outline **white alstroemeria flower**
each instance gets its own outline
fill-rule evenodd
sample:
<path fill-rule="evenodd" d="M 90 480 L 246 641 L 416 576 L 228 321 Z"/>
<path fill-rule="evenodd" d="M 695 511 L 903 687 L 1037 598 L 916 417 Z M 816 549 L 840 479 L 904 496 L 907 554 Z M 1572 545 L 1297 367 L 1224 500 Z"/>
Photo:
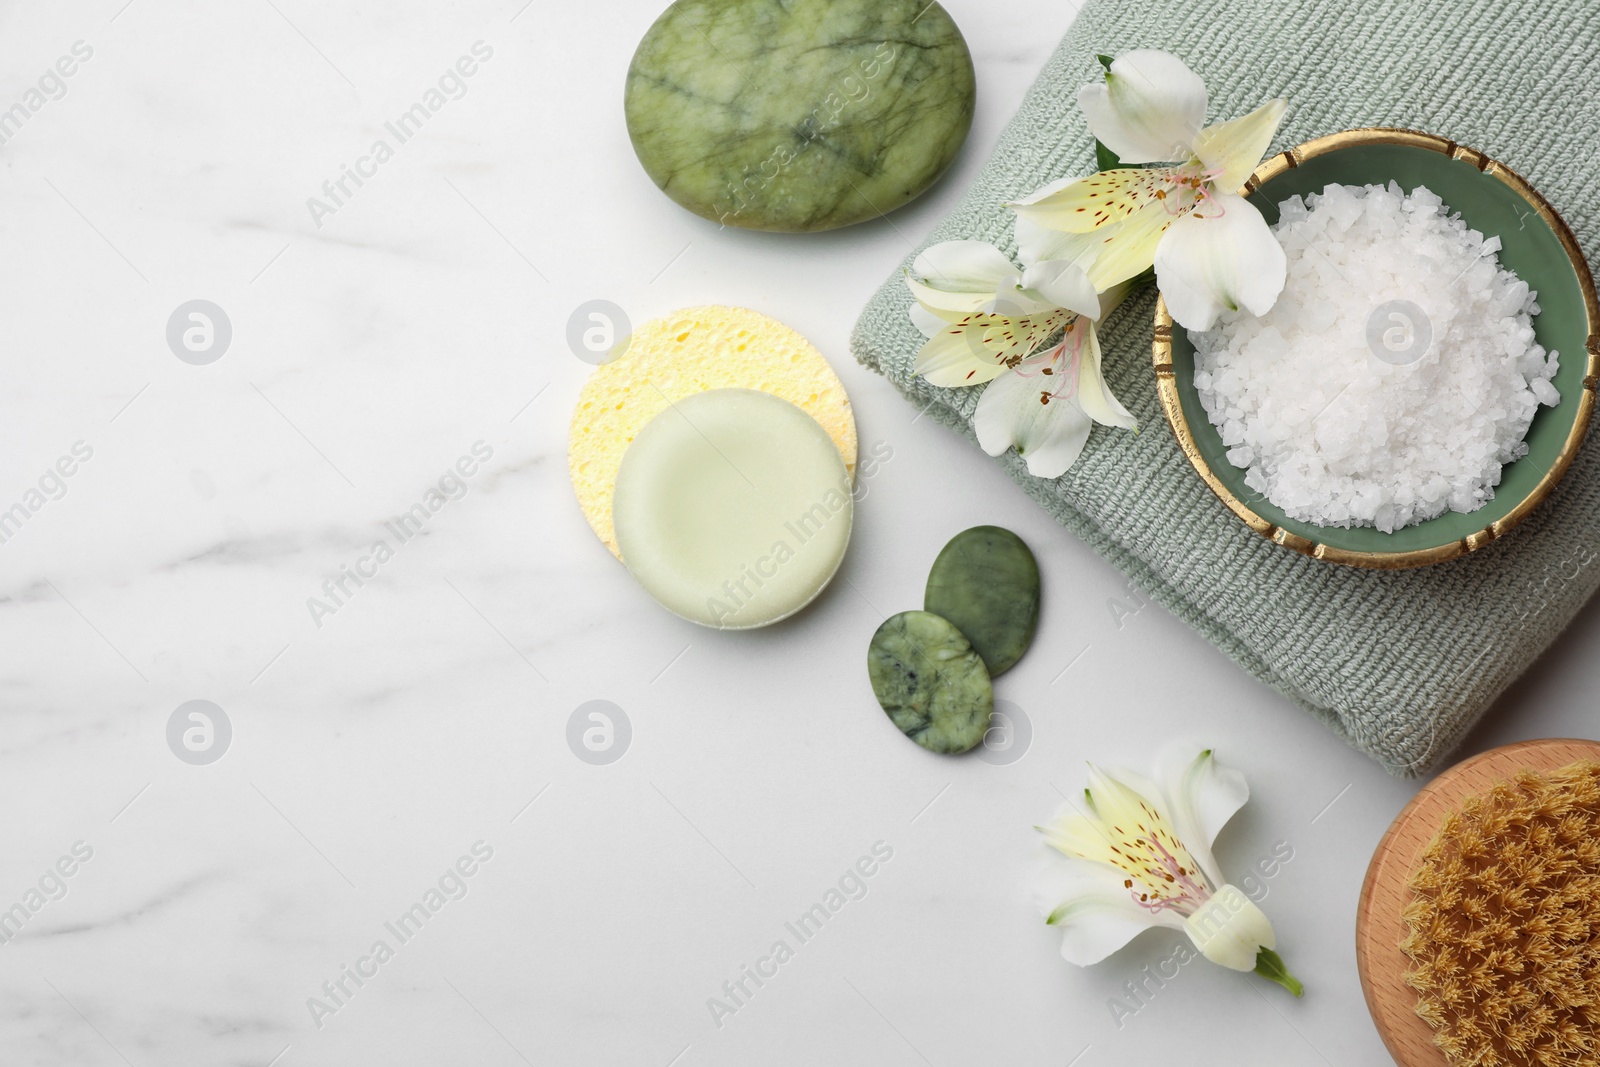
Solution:
<path fill-rule="evenodd" d="M 1209 749 L 1194 756 L 1172 751 L 1161 757 L 1157 783 L 1127 771 L 1108 772 L 1092 766 L 1084 806 L 1067 805 L 1042 830 L 1047 844 L 1067 858 L 1053 857 L 1037 894 L 1042 912 L 1063 933 L 1062 956 L 1080 967 L 1100 961 L 1146 929 L 1159 926 L 1184 931 L 1203 956 L 1228 968 L 1260 974 L 1301 996 L 1304 989 L 1277 957 L 1275 933 L 1265 914 L 1238 888 L 1226 882 L 1210 848 L 1217 834 L 1248 797 L 1249 789 L 1241 773 L 1218 765 Z"/>
<path fill-rule="evenodd" d="M 913 371 L 939 387 L 959 387 L 990 383 L 978 403 L 973 422 L 980 445 L 992 456 L 1015 446 L 1034 476 L 1052 478 L 1062 475 L 1080 455 L 1094 422 L 1134 429 L 1137 423 L 1109 391 L 1101 375 L 1101 355 L 1094 322 L 1119 302 L 1123 292 L 1099 295 L 1078 266 L 1065 260 L 1029 261 L 1020 269 L 996 248 L 974 240 L 939 243 L 918 256 L 906 281 L 915 298 L 910 317 L 929 340 L 919 352 Z M 1047 345 L 1059 333 L 1059 343 Z"/>
<path fill-rule="evenodd" d="M 1002 251 L 982 241 L 950 241 L 932 246 L 918 256 L 905 280 L 916 300 L 910 312 L 913 321 L 930 341 L 919 352 L 914 372 L 938 387 L 956 387 L 986 383 L 1029 355 L 1078 315 L 1098 316 L 1101 303 L 1094 287 L 1079 269 L 1069 262 L 1031 262 L 1020 270 Z"/>
<path fill-rule="evenodd" d="M 1104 289 L 1154 266 L 1158 285 L 1173 319 L 1189 330 L 1208 330 L 1222 311 L 1244 308 L 1259 316 L 1271 309 L 1286 282 L 1286 258 L 1260 212 L 1237 193 L 1270 145 L 1288 105 L 1275 98 L 1243 117 L 1202 128 L 1209 100 L 1203 82 L 1179 58 L 1160 50 L 1139 50 L 1122 55 L 1110 64 L 1103 81 L 1082 88 L 1078 101 L 1096 138 L 1128 164 L 1164 163 L 1168 166 L 1121 168 L 1057 182 L 1016 203 L 1018 246 L 1024 255 L 1077 260 L 1097 288 Z"/>

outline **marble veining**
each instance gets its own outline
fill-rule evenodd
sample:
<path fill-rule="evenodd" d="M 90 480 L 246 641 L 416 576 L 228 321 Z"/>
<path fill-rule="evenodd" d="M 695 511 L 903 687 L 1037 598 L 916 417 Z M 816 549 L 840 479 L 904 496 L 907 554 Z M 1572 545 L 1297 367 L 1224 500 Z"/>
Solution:
<path fill-rule="evenodd" d="M 0 111 L 18 101 L 80 39 L 95 53 L 0 149 L 0 513 L 23 504 L 0 543 L 0 919 L 21 904 L 0 942 L 0 1064 L 4 1067 L 513 1067 L 568 1063 L 670 1067 L 1153 1063 L 1180 1046 L 1195 1063 L 1368 1064 L 1384 1057 L 1357 988 L 1349 931 L 1366 855 L 1411 791 L 1236 668 L 1036 507 L 980 452 L 849 360 L 848 334 L 867 295 L 958 200 L 1073 17 L 1073 2 L 949 0 L 982 76 L 971 142 L 946 179 L 887 219 L 806 237 L 720 229 L 665 200 L 635 160 L 621 111 L 629 59 L 664 0 L 598 4 L 91 1 L 0 5 Z M 602 298 L 639 323 L 710 302 L 757 308 L 804 333 L 841 374 L 862 435 L 851 546 L 836 581 L 805 611 L 769 630 L 723 635 L 677 620 L 651 601 L 595 537 L 576 505 L 564 462 L 568 419 L 592 368 L 567 345 L 574 310 Z M 1297 858 L 1259 888 L 1308 996 L 1270 1011 L 1253 987 L 1171 963 L 1175 941 L 1152 933 L 1096 969 L 1066 966 L 1027 895 L 1039 822 L 1076 790 L 1086 759 L 1137 766 L 1168 735 L 1209 743 L 1249 776 L 1253 799 L 1219 841 L 1218 858 L 1240 879 L 1285 840 Z M 981 523 L 1014 529 L 1038 556 L 1044 606 L 1030 651 L 997 684 L 996 759 L 938 756 L 906 741 L 874 701 L 862 660 L 876 626 L 921 601 L 929 565 L 955 533 Z M 1600 627 L 1585 622 L 1557 647 L 1476 743 L 1589 732 Z M 319 230 L 305 203 L 481 39 L 495 57 Z M 210 300 L 232 320 L 231 346 L 208 366 L 177 359 L 166 332 L 175 308 Z M 221 759 L 191 764 L 168 730 L 177 708 L 212 701 L 232 727 Z M 403 944 L 385 928 L 433 892 L 445 901 Z M 436 490 L 437 506 L 405 541 L 386 526 Z M 748 980 L 779 938 L 794 950 L 763 988 Z M 358 586 L 353 575 L 385 536 L 394 553 Z M 80 441 L 93 452 L 60 481 L 46 476 Z M 481 441 L 493 453 L 466 477 L 455 466 Z M 844 874 L 893 850 L 859 885 Z"/>

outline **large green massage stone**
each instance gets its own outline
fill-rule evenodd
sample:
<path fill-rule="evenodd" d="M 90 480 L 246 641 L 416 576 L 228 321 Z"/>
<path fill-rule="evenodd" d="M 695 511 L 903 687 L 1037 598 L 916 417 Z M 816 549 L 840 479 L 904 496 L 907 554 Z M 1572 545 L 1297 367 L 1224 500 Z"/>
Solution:
<path fill-rule="evenodd" d="M 626 122 L 635 150 L 648 175 L 678 204 L 722 224 L 761 230 L 807 233 L 849 225 L 893 211 L 926 190 L 952 163 L 969 130 L 974 111 L 975 76 L 968 48 L 957 26 L 939 4 L 918 0 L 677 0 L 647 32 L 629 67 L 625 95 Z"/>

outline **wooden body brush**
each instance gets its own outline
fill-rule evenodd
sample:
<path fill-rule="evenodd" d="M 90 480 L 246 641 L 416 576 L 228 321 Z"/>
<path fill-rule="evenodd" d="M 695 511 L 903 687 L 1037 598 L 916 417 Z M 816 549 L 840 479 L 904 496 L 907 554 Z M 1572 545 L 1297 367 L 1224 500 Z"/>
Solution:
<path fill-rule="evenodd" d="M 1400 1067 L 1518 1067 L 1535 1064 L 1545 1067 L 1600 1063 L 1600 742 L 1554 738 L 1505 746 L 1456 765 L 1419 791 L 1381 840 L 1367 873 L 1357 918 L 1357 959 L 1367 1003 L 1386 1045 Z"/>

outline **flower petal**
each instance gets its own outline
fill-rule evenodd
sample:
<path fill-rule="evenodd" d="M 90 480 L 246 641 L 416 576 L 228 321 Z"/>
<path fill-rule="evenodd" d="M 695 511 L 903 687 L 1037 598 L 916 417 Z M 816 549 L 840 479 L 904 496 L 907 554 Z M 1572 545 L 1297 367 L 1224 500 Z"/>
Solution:
<path fill-rule="evenodd" d="M 1044 828 L 1046 843 L 1070 856 L 1089 862 L 1103 864 L 1122 872 L 1125 885 L 1143 907 L 1153 910 L 1171 910 L 1186 916 L 1207 899 L 1218 882 L 1207 880 L 1207 874 L 1167 815 L 1165 802 L 1155 784 L 1136 775 L 1091 766 L 1086 798 L 1089 816 L 1060 815 Z"/>
<path fill-rule="evenodd" d="M 1159 756 L 1157 773 L 1168 817 L 1196 860 L 1211 879 L 1213 885 L 1221 885 L 1226 882 L 1210 848 L 1222 828 L 1249 799 L 1249 787 L 1242 773 L 1217 763 L 1210 748 L 1195 754 L 1191 749 L 1169 748 Z"/>
<path fill-rule="evenodd" d="M 932 311 L 919 303 L 913 302 L 908 308 L 908 314 L 912 322 L 926 338 L 931 339 L 935 337 L 950 324 L 951 319 L 947 319 Z"/>
<path fill-rule="evenodd" d="M 1102 82 L 1093 83 L 1080 90 L 1078 101 L 1095 136 L 1126 164 L 1182 160 L 1190 154 L 1190 145 L 1203 124 L 1208 103 L 1206 85 L 1179 58 L 1165 51 L 1144 49 L 1117 56 Z"/>
<path fill-rule="evenodd" d="M 1097 290 L 1079 266 L 1068 260 L 1048 260 L 1031 265 L 1025 269 L 1022 282 L 1024 289 L 1036 293 L 1052 306 L 1066 309 L 1091 318 L 1098 316 L 1101 305 Z"/>
<path fill-rule="evenodd" d="M 1021 207 L 1034 205 L 1055 195 L 1074 183 L 1083 180 L 1081 177 L 1067 177 L 1048 184 L 1036 190 L 1033 194 L 1015 201 L 1004 202 L 1004 206 L 1014 209 Z"/>
<path fill-rule="evenodd" d="M 1041 402 L 1050 391 L 1045 385 L 1051 379 L 1014 372 L 994 379 L 980 398 L 974 414 L 973 427 L 981 446 L 989 455 L 999 455 L 1014 445 L 1025 460 L 1030 473 L 1041 478 L 1058 478 L 1076 461 L 1088 438 L 1093 423 L 1071 400 L 1059 398 Z"/>
<path fill-rule="evenodd" d="M 993 246 L 979 241 L 954 241 L 932 246 L 917 257 L 904 281 L 920 306 L 951 323 L 975 311 L 1019 317 L 1048 312 L 1059 306 L 1048 298 L 1024 287 L 1022 274 L 1005 254 Z"/>
<path fill-rule="evenodd" d="M 1287 101 L 1281 98 L 1270 101 L 1244 116 L 1211 126 L 1201 131 L 1194 140 L 1194 152 L 1208 171 L 1218 171 L 1212 181 L 1218 190 L 1229 193 L 1238 191 L 1261 160 L 1276 133 L 1286 110 Z"/>
<path fill-rule="evenodd" d="M 1099 242 L 1084 268 L 1091 281 L 1102 291 L 1136 276 L 1152 266 L 1159 246 L 1167 230 L 1181 217 L 1170 213 L 1158 203 L 1138 210 L 1121 223 L 1095 232 Z"/>
<path fill-rule="evenodd" d="M 978 359 L 1013 367 L 1040 350 L 1044 343 L 1076 319 L 1071 311 L 1045 305 L 1047 309 L 1037 314 L 1012 315 L 981 312 L 964 316 L 950 325 L 945 343 L 961 343 Z"/>
<path fill-rule="evenodd" d="M 931 246 L 918 255 L 913 263 L 913 274 L 926 285 L 947 293 L 982 294 L 989 300 L 1000 289 L 1017 284 L 1019 272 L 1009 258 L 997 248 L 985 242 L 973 240 L 945 242 Z"/>
<path fill-rule="evenodd" d="M 1052 260 L 1064 260 L 1076 263 L 1082 269 L 1089 272 L 1100 247 L 1101 241 L 1108 231 L 1116 229 L 1115 225 L 1093 233 L 1066 233 L 1043 226 L 1018 214 L 1014 224 L 1014 232 L 1020 258 L 1024 264 L 1036 263 Z"/>
<path fill-rule="evenodd" d="M 999 456 L 1016 444 L 1018 439 L 1017 431 L 1028 405 L 1039 406 L 1039 379 L 1013 373 L 1004 375 L 991 382 L 980 399 L 974 412 L 973 428 L 979 444 L 988 455 Z"/>
<path fill-rule="evenodd" d="M 1101 369 L 1101 351 L 1095 327 L 1090 320 L 1080 317 L 1081 329 L 1075 324 L 1069 335 L 1081 334 L 1083 348 L 1079 362 L 1076 399 L 1083 412 L 1096 422 L 1125 429 L 1137 429 L 1137 421 L 1114 396 L 1104 382 Z"/>
<path fill-rule="evenodd" d="M 1063 311 L 1062 305 L 1033 289 L 1019 285 L 998 292 L 989 306 L 980 310 L 999 316 L 1018 319 L 1029 319 Z M 1091 302 L 1090 309 L 1095 310 L 1095 304 Z M 1048 281 L 1051 276 L 1047 273 L 1044 277 Z"/>
<path fill-rule="evenodd" d="M 1181 921 L 1168 913 L 1152 912 L 1139 906 L 1110 870 L 1090 868 L 1053 857 L 1035 886 L 1035 898 L 1048 923 L 1062 931 L 1061 955 L 1071 963 L 1082 966 L 1098 963 L 1146 930 L 1157 927 L 1181 927 Z"/>
<path fill-rule="evenodd" d="M 1241 971 L 1254 971 L 1258 953 L 1261 948 L 1275 949 L 1275 932 L 1265 914 L 1238 888 L 1229 884 L 1221 887 L 1185 924 L 1186 931 L 1195 945 L 1206 958 L 1225 967 Z"/>
<path fill-rule="evenodd" d="M 1046 227 L 1066 232 L 1083 233 L 1119 223 L 1143 207 L 1161 206 L 1170 198 L 1175 205 L 1181 191 L 1175 180 L 1181 176 L 1179 167 L 1160 168 L 1124 168 L 1105 171 L 1068 183 L 1049 195 L 1038 196 L 1010 205 L 1018 214 Z"/>
<path fill-rule="evenodd" d="M 1209 330 L 1224 310 L 1236 311 L 1242 308 L 1259 317 L 1274 305 L 1286 281 L 1286 256 L 1258 209 L 1233 193 L 1216 193 L 1201 215 L 1191 213 L 1176 220 L 1159 240 L 1154 259 L 1158 285 L 1172 318 L 1188 330 Z"/>
<path fill-rule="evenodd" d="M 952 292 L 929 285 L 908 273 L 904 279 L 917 304 L 933 313 L 950 321 L 973 312 L 983 310 L 995 300 L 995 293 L 993 289 L 983 292 Z"/>
<path fill-rule="evenodd" d="M 926 379 L 930 384 L 945 388 L 952 388 L 984 384 L 1006 372 L 1007 368 L 1003 362 L 991 357 L 967 335 L 957 326 L 946 324 L 944 329 L 936 334 L 919 350 L 912 372 Z"/>
<path fill-rule="evenodd" d="M 920 307 L 947 323 L 956 322 L 973 314 L 997 315 L 1012 318 L 1021 318 L 1045 314 L 1058 310 L 1057 304 L 1038 293 L 1019 286 L 1007 286 L 997 293 L 978 294 L 950 293 L 931 287 L 907 275 L 904 280 Z M 1095 305 L 1091 304 L 1091 310 L 1096 310 Z"/>
<path fill-rule="evenodd" d="M 1070 859 L 1098 865 L 1115 865 L 1111 840 L 1101 819 L 1083 814 L 1070 806 L 1063 806 L 1049 822 L 1037 828 L 1044 834 L 1047 845 Z M 1087 796 L 1084 801 L 1085 808 L 1091 807 Z"/>
<path fill-rule="evenodd" d="M 1116 308 L 1120 306 L 1132 291 L 1134 287 L 1131 279 L 1126 279 L 1101 290 L 1099 294 L 1099 313 L 1094 317 L 1097 323 L 1103 323 Z"/>

